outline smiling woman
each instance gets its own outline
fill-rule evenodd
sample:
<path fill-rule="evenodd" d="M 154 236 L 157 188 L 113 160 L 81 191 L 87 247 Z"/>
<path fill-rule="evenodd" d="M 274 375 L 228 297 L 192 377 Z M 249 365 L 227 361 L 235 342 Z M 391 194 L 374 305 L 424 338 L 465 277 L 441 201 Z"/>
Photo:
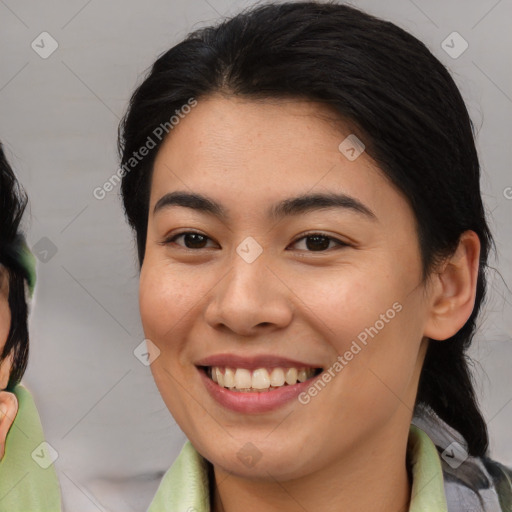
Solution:
<path fill-rule="evenodd" d="M 196 31 L 160 57 L 133 96 L 119 132 L 122 166 L 166 118 L 194 97 L 198 105 L 122 179 L 125 212 L 136 235 L 140 266 L 140 311 L 149 351 L 153 351 L 151 370 L 164 402 L 189 440 L 162 481 L 150 511 L 334 510 L 428 511 L 511 510 L 510 470 L 488 458 L 487 428 L 475 399 L 466 353 L 475 332 L 475 322 L 485 294 L 487 258 L 492 242 L 480 193 L 479 164 L 467 109 L 449 73 L 421 42 L 394 25 L 342 4 L 294 2 L 259 6 L 222 23 Z"/>

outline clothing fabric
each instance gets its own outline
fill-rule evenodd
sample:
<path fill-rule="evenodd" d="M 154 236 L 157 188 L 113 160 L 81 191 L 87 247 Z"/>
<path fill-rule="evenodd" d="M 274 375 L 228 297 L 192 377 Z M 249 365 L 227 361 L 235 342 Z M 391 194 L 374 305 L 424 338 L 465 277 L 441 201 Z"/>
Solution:
<path fill-rule="evenodd" d="M 431 408 L 419 405 L 413 423 L 427 432 L 434 443 L 440 456 L 443 471 L 445 492 L 449 512 L 512 512 L 512 469 L 487 457 L 477 457 L 467 456 L 466 448 L 467 444 L 462 435 L 439 418 Z"/>
<path fill-rule="evenodd" d="M 465 457 L 463 449 L 465 442 L 461 435 L 446 424 L 428 407 L 419 407 L 410 427 L 407 450 L 407 459 L 412 477 L 411 498 L 409 512 L 512 512 L 512 470 L 488 458 Z M 211 512 L 210 501 L 209 462 L 197 452 L 189 440 L 187 440 L 176 460 L 163 477 L 147 512 Z M 455 441 L 460 446 L 452 445 Z"/>
<path fill-rule="evenodd" d="M 208 474 L 208 462 L 196 450 L 191 443 L 187 440 L 175 462 L 164 476 L 147 512 L 174 512 L 179 511 L 210 512 L 210 500 Z M 436 448 L 427 435 L 417 427 L 411 425 L 408 443 L 408 458 L 410 462 L 413 482 L 412 486 L 410 512 L 447 512 L 447 506 L 443 489 L 443 479 L 441 465 Z"/>
<path fill-rule="evenodd" d="M 52 448 L 45 444 L 41 422 L 32 396 L 28 389 L 19 383 L 13 391 L 18 401 L 18 411 L 15 419 L 6 437 L 5 454 L 0 463 L 0 512 L 61 512 L 61 492 L 55 469 L 51 462 L 55 457 L 55 453 Z"/>

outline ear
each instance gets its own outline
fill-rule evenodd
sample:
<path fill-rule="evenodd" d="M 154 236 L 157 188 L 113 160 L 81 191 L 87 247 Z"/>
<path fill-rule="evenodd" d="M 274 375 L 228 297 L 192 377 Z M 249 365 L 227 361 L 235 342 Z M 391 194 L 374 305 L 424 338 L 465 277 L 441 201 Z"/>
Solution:
<path fill-rule="evenodd" d="M 480 240 L 474 231 L 468 230 L 461 235 L 458 246 L 454 254 L 442 263 L 441 268 L 432 274 L 429 298 L 430 305 L 425 326 L 424 336 L 436 340 L 445 340 L 457 333 L 464 325 L 470 316 L 474 308 L 479 267 L 480 247 Z"/>
<path fill-rule="evenodd" d="M 7 434 L 13 423 L 18 411 L 18 401 L 16 395 L 13 393 L 4 391 L 0 391 L 0 459 L 3 458 L 5 451 L 5 445 Z"/>

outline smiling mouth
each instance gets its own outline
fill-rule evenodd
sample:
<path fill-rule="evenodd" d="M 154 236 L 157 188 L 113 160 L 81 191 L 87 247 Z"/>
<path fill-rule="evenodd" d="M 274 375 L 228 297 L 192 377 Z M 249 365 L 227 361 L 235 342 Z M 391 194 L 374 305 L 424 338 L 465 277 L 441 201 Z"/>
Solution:
<path fill-rule="evenodd" d="M 323 368 L 288 368 L 284 367 L 264 368 L 259 368 L 252 370 L 244 368 L 235 368 L 216 366 L 199 366 L 200 369 L 205 372 L 208 377 L 221 387 L 236 392 L 267 392 L 285 387 L 294 385 L 316 377 L 323 372 Z"/>

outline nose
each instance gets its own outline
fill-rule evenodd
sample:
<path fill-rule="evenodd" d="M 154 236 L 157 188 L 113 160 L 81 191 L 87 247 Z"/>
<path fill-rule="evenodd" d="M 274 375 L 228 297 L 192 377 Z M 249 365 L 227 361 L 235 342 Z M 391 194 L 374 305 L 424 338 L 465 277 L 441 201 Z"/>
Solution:
<path fill-rule="evenodd" d="M 228 330 L 241 336 L 250 336 L 286 327 L 291 322 L 293 315 L 292 301 L 290 299 L 290 290 L 276 272 L 268 266 L 263 254 L 250 264 L 235 254 L 231 261 L 231 267 L 225 276 L 215 287 L 209 303 L 206 308 L 205 315 L 206 322 L 213 328 Z"/>

